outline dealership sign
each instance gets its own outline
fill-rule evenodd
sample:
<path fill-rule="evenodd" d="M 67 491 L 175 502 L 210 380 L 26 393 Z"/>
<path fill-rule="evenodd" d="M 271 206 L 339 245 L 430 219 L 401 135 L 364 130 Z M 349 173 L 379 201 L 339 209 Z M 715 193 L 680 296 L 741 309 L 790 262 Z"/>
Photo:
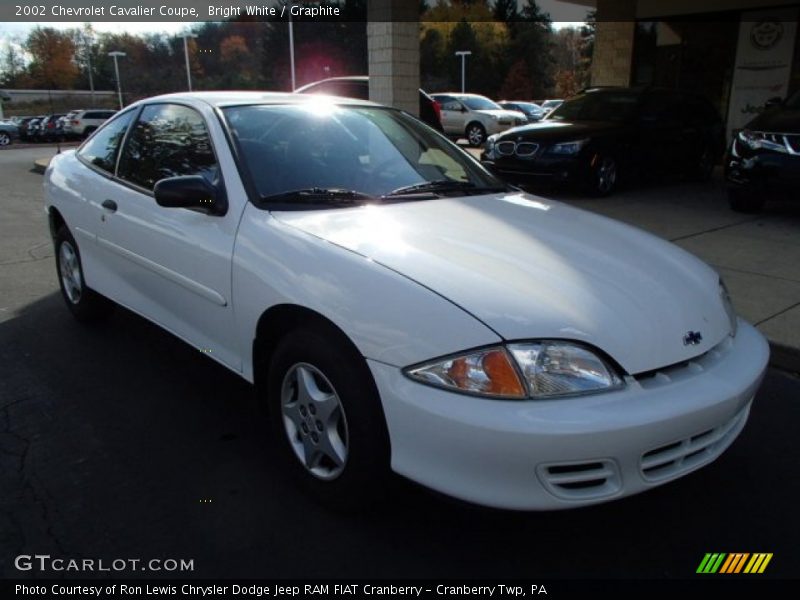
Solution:
<path fill-rule="evenodd" d="M 785 98 L 787 94 L 796 36 L 798 11 L 794 9 L 783 9 L 779 10 L 758 11 L 743 13 L 740 25 L 728 118 L 729 136 L 733 130 L 741 128 L 759 112 L 770 98 L 778 97 Z"/>

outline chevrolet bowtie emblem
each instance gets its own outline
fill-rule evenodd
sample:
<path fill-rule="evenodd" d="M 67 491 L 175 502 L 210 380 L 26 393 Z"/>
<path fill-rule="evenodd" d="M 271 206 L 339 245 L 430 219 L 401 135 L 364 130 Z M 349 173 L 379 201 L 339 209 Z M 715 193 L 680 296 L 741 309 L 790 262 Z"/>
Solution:
<path fill-rule="evenodd" d="M 683 338 L 683 343 L 685 346 L 692 345 L 699 345 L 703 338 L 702 335 L 699 331 L 689 331 Z"/>

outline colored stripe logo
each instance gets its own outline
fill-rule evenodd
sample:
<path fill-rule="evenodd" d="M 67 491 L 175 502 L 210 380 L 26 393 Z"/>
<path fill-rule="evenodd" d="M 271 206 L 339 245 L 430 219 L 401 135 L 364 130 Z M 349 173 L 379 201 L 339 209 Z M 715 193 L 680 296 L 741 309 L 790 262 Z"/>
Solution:
<path fill-rule="evenodd" d="M 706 553 L 695 573 L 704 574 L 737 574 L 741 573 L 750 574 L 757 574 L 764 573 L 767 566 L 773 557 L 773 553 Z"/>

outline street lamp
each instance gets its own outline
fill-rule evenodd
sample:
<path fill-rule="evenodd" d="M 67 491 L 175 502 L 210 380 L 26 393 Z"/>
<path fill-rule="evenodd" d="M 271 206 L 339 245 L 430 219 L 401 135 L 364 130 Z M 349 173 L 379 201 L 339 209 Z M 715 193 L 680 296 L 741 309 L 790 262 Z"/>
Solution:
<path fill-rule="evenodd" d="M 291 91 L 294 92 L 296 88 L 295 56 L 294 49 L 294 44 L 293 23 L 292 14 L 290 8 L 288 22 L 289 44 L 290 59 L 291 81 Z"/>
<path fill-rule="evenodd" d="M 117 51 L 108 52 L 108 56 L 113 57 L 114 62 L 116 79 L 117 85 L 118 96 L 120 109 L 124 108 L 123 107 L 123 101 L 121 89 L 121 85 L 118 64 L 118 58 L 127 56 L 125 52 Z"/>
<path fill-rule="evenodd" d="M 461 92 L 465 93 L 465 58 L 473 53 L 470 51 L 456 51 L 454 54 L 461 57 Z"/>
<path fill-rule="evenodd" d="M 188 32 L 181 35 L 183 42 L 185 54 L 186 71 L 187 75 L 188 91 L 192 92 L 192 85 L 190 67 L 190 63 L 188 51 L 188 38 L 197 38 L 199 35 L 192 33 Z"/>

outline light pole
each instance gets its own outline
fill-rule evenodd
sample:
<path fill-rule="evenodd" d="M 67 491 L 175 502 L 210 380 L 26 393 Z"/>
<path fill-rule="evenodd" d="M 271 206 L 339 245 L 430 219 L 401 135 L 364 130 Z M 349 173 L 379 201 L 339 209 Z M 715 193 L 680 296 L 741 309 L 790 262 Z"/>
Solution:
<path fill-rule="evenodd" d="M 456 51 L 454 54 L 461 57 L 461 92 L 465 93 L 465 58 L 473 53 L 470 51 Z"/>
<path fill-rule="evenodd" d="M 121 89 L 121 85 L 118 64 L 118 58 L 127 56 L 125 52 L 117 51 L 108 52 L 108 56 L 113 57 L 114 62 L 116 79 L 117 85 L 118 96 L 120 109 L 124 108 L 123 107 L 123 101 Z"/>
<path fill-rule="evenodd" d="M 290 59 L 291 81 L 291 91 L 294 92 L 296 88 L 295 58 L 294 49 L 293 21 L 291 11 L 290 9 L 288 21 L 289 43 Z"/>
<path fill-rule="evenodd" d="M 192 92 L 192 84 L 190 68 L 190 64 L 188 48 L 188 38 L 197 38 L 199 35 L 188 32 L 181 35 L 183 42 L 185 54 L 186 71 L 187 75 L 188 91 Z"/>

